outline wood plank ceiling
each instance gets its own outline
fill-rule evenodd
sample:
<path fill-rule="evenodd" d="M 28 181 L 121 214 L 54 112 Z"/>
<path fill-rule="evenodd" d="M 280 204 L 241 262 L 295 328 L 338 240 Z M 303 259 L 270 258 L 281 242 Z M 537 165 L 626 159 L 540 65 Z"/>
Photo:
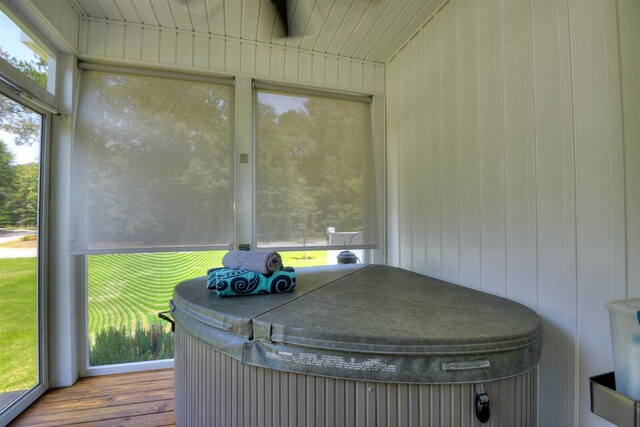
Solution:
<path fill-rule="evenodd" d="M 72 0 L 85 19 L 91 19 L 122 22 L 182 30 L 196 33 L 217 35 L 237 39 L 261 42 L 373 62 L 386 63 L 403 44 L 422 26 L 443 0 L 287 0 L 290 31 L 289 36 L 285 37 L 274 6 L 270 0 Z"/>

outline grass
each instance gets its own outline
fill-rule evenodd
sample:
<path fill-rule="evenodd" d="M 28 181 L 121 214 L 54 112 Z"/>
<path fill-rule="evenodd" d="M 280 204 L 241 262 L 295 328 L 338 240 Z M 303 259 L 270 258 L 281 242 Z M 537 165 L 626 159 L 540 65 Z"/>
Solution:
<path fill-rule="evenodd" d="M 205 275 L 209 268 L 220 266 L 225 251 L 208 252 L 98 255 L 89 257 L 89 329 L 90 341 L 93 345 L 99 333 L 110 329 L 121 330 L 125 328 L 132 334 L 137 333 L 139 324 L 148 329 L 159 322 L 157 312 L 167 310 L 175 285 L 184 280 Z M 36 258 L 19 258 L 15 259 L 0 259 L 0 285 L 1 305 L 4 319 L 0 327 L 0 392 L 30 389 L 37 381 L 36 299 Z M 326 252 L 299 252 L 281 252 L 285 266 L 301 267 L 326 264 Z M 20 242 L 28 245 L 34 242 Z"/>
<path fill-rule="evenodd" d="M 184 280 L 205 275 L 208 269 L 222 266 L 222 258 L 227 251 L 213 251 L 211 252 L 127 254 L 102 255 L 89 256 L 89 333 L 92 338 L 100 331 L 111 326 L 118 328 L 125 326 L 133 329 L 138 322 L 147 325 L 157 320 L 157 312 L 167 310 L 175 285 Z M 326 251 L 312 252 L 307 251 L 305 260 L 302 252 L 282 252 L 283 262 L 286 266 L 300 267 L 326 264 Z"/>
<path fill-rule="evenodd" d="M 37 384 L 38 380 L 37 347 L 37 265 L 36 258 L 18 258 L 16 259 L 0 259 L 0 290 L 3 321 L 0 325 L 0 393 L 19 390 L 27 390 Z"/>

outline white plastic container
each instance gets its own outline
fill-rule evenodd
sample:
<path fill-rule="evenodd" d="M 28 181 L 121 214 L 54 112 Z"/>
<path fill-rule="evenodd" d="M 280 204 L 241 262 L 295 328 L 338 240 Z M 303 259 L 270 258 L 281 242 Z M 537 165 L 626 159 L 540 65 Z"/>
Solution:
<path fill-rule="evenodd" d="M 610 321 L 613 349 L 616 390 L 635 400 L 640 402 L 640 298 L 608 302 L 606 306 L 610 313 Z"/>

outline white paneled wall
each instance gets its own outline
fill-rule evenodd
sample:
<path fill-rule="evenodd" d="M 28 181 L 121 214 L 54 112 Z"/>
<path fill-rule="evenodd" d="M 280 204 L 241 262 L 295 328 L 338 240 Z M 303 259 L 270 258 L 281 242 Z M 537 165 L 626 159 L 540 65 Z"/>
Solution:
<path fill-rule="evenodd" d="M 638 237 L 627 234 L 625 217 L 638 228 L 639 178 L 637 44 L 639 8 L 634 0 L 449 0 L 387 65 L 388 254 L 390 263 L 519 301 L 541 313 L 545 328 L 540 374 L 540 426 L 592 426 L 608 424 L 590 412 L 588 377 L 613 369 L 606 301 L 640 293 L 640 283 L 627 285 L 627 240 L 636 245 L 628 264 L 638 264 Z M 623 30 L 619 49 L 618 19 L 622 19 Z M 625 16 L 617 7 L 626 2 Z M 622 96 L 621 85 L 632 94 Z M 625 198 L 625 160 L 627 185 Z"/>
<path fill-rule="evenodd" d="M 84 19 L 82 23 L 80 46 L 80 57 L 89 60 L 106 60 L 125 63 L 152 66 L 162 65 L 187 70 L 197 70 L 236 75 L 244 75 L 289 83 L 331 88 L 362 93 L 384 95 L 384 64 L 341 58 L 332 55 L 313 53 L 294 48 L 213 35 L 206 35 L 183 31 L 136 24 L 115 23 L 104 20 Z"/>
<path fill-rule="evenodd" d="M 618 15 L 620 30 L 620 45 L 622 76 L 623 114 L 625 153 L 627 225 L 628 269 L 629 297 L 640 297 L 640 119 L 640 79 L 639 75 L 640 65 L 640 50 L 637 45 L 640 38 L 640 1 L 634 0 L 618 0 Z"/>

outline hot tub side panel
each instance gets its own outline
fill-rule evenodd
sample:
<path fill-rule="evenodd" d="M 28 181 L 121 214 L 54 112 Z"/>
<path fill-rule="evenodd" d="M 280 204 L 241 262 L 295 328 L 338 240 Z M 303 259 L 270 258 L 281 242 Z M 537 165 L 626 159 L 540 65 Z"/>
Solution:
<path fill-rule="evenodd" d="M 175 336 L 175 405 L 176 421 L 179 426 L 323 426 L 327 425 L 364 426 L 398 425 L 445 426 L 455 425 L 480 426 L 474 411 L 475 386 L 471 384 L 398 384 L 335 379 L 313 375 L 299 374 L 249 366 L 214 349 L 188 333 L 177 324 Z M 493 427 L 508 426 L 537 426 L 537 375 L 534 369 L 526 373 L 507 379 L 484 383 L 485 392 L 490 396 L 492 416 L 489 425 Z"/>

